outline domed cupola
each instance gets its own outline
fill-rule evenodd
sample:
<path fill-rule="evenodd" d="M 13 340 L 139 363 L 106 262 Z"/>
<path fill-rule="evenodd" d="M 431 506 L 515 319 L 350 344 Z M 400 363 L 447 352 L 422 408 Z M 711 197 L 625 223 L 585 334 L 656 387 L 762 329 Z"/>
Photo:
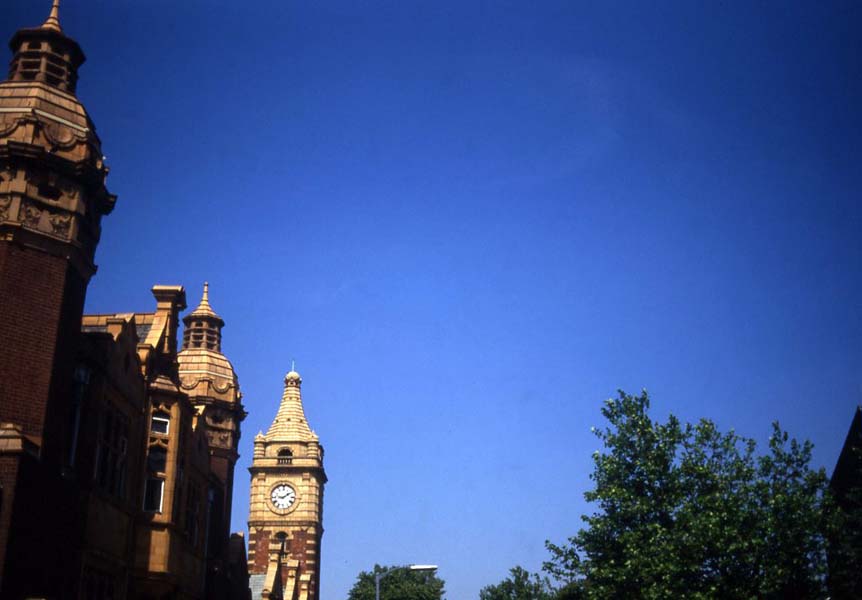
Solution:
<path fill-rule="evenodd" d="M 10 48 L 13 53 L 8 80 L 25 82 L 30 81 L 42 82 L 73 95 L 76 91 L 78 68 L 85 62 L 85 57 L 79 45 L 72 39 L 64 35 L 59 19 L 59 0 L 54 0 L 48 19 L 39 27 L 19 30 L 10 41 Z"/>
<path fill-rule="evenodd" d="M 191 396 L 207 397 L 232 403 L 239 400 L 237 377 L 230 362 L 222 353 L 222 330 L 225 322 L 212 308 L 209 302 L 208 283 L 204 283 L 203 297 L 197 307 L 183 318 L 184 329 L 182 350 L 178 354 L 180 380 L 183 390 Z"/>
<path fill-rule="evenodd" d="M 85 109 L 75 96 L 79 68 L 86 59 L 78 44 L 64 34 L 59 22 L 59 0 L 54 0 L 49 17 L 40 27 L 20 29 L 11 39 L 10 46 L 13 53 L 8 78 L 0 83 L 0 239 L 39 249 L 70 261 L 86 281 L 95 272 L 94 255 L 101 231 L 101 217 L 112 211 L 116 198 L 106 190 L 105 182 L 108 172 L 94 126 Z"/>
<path fill-rule="evenodd" d="M 209 350 L 221 353 L 221 331 L 224 326 L 224 320 L 210 307 L 208 295 L 208 283 L 205 281 L 202 299 L 197 308 L 182 319 L 185 326 L 183 344 L 183 349 L 198 348 Z"/>

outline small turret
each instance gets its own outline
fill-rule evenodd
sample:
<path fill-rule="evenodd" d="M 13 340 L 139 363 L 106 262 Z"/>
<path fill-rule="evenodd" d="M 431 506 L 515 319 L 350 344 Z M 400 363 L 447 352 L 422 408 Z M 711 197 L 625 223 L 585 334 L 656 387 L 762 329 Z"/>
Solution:
<path fill-rule="evenodd" d="M 183 318 L 185 329 L 183 339 L 183 349 L 198 348 L 209 350 L 221 353 L 221 331 L 224 326 L 224 321 L 212 308 L 209 302 L 208 282 L 204 282 L 203 298 L 197 308 Z"/>
<path fill-rule="evenodd" d="M 49 16 L 40 27 L 19 30 L 9 43 L 14 56 L 10 65 L 9 81 L 33 81 L 42 82 L 74 95 L 76 89 L 78 68 L 84 63 L 85 57 L 78 44 L 73 40 L 64 35 L 59 19 L 59 0 L 54 0 Z"/>

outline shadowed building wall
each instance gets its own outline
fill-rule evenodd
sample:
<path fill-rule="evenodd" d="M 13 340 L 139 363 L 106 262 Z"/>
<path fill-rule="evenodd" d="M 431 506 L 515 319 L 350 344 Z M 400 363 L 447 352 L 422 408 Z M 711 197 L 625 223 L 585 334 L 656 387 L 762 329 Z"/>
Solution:
<path fill-rule="evenodd" d="M 202 299 L 196 309 L 184 317 L 183 349 L 178 356 L 181 391 L 187 394 L 196 414 L 196 419 L 205 421 L 211 479 L 208 490 L 209 514 L 208 582 L 207 597 L 214 599 L 226 597 L 229 557 L 230 521 L 235 463 L 239 456 L 240 424 L 246 415 L 241 400 L 238 379 L 231 363 L 222 352 L 222 330 L 225 322 L 212 308 L 209 302 L 209 287 L 205 282 Z"/>
<path fill-rule="evenodd" d="M 101 218 L 112 210 L 116 199 L 105 188 L 107 172 L 94 126 L 75 94 L 83 54 L 77 43 L 63 33 L 59 19 L 59 1 L 55 1 L 43 26 L 17 31 L 10 44 L 13 54 L 8 78 L 0 84 L 0 598 L 111 598 L 206 598 L 216 588 L 220 598 L 247 598 L 248 592 L 243 536 L 229 537 L 230 496 L 242 410 L 235 374 L 229 367 L 228 383 L 198 373 L 191 359 L 185 374 L 194 402 L 181 384 L 177 339 L 181 313 L 186 307 L 185 290 L 179 286 L 154 286 L 154 312 L 83 315 L 85 296 L 100 235 Z M 221 318 L 212 313 L 218 324 L 218 356 L 229 366 L 220 349 Z M 210 381 L 217 394 L 197 385 Z"/>

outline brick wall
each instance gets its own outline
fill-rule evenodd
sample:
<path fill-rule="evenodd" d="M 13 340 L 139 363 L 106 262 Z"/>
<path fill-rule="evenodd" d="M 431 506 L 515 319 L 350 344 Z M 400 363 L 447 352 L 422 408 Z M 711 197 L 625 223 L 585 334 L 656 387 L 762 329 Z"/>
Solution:
<path fill-rule="evenodd" d="M 51 378 L 66 271 L 65 261 L 37 251 L 21 248 L 9 242 L 0 244 L 0 399 L 0 421 L 21 424 L 26 434 L 41 435 Z"/>
<path fill-rule="evenodd" d="M 270 531 L 263 530 L 251 535 L 249 546 L 249 558 L 251 563 L 249 572 L 255 574 L 266 573 L 269 559 Z"/>
<path fill-rule="evenodd" d="M 43 456 L 57 461 L 65 444 L 64 425 L 66 421 L 64 411 L 74 366 L 74 356 L 78 345 L 86 282 L 73 270 L 65 259 L 7 242 L 0 242 L 0 422 L 9 422 L 21 425 L 26 435 L 44 436 L 46 445 L 43 449 Z M 56 413 L 46 422 L 50 405 Z"/>
<path fill-rule="evenodd" d="M 11 522 L 13 501 L 16 485 L 19 459 L 17 455 L 0 455 L 0 590 L 2 590 L 2 583 L 3 569 L 5 562 L 5 554 Z"/>

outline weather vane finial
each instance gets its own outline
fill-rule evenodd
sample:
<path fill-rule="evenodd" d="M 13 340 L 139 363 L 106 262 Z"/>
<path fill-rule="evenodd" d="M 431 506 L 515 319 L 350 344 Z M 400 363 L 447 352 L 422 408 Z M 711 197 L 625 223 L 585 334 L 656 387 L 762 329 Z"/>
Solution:
<path fill-rule="evenodd" d="M 52 7 L 49 15 L 45 22 L 43 23 L 42 28 L 55 30 L 56 31 L 62 31 L 59 19 L 59 10 L 60 0 L 53 0 Z"/>

